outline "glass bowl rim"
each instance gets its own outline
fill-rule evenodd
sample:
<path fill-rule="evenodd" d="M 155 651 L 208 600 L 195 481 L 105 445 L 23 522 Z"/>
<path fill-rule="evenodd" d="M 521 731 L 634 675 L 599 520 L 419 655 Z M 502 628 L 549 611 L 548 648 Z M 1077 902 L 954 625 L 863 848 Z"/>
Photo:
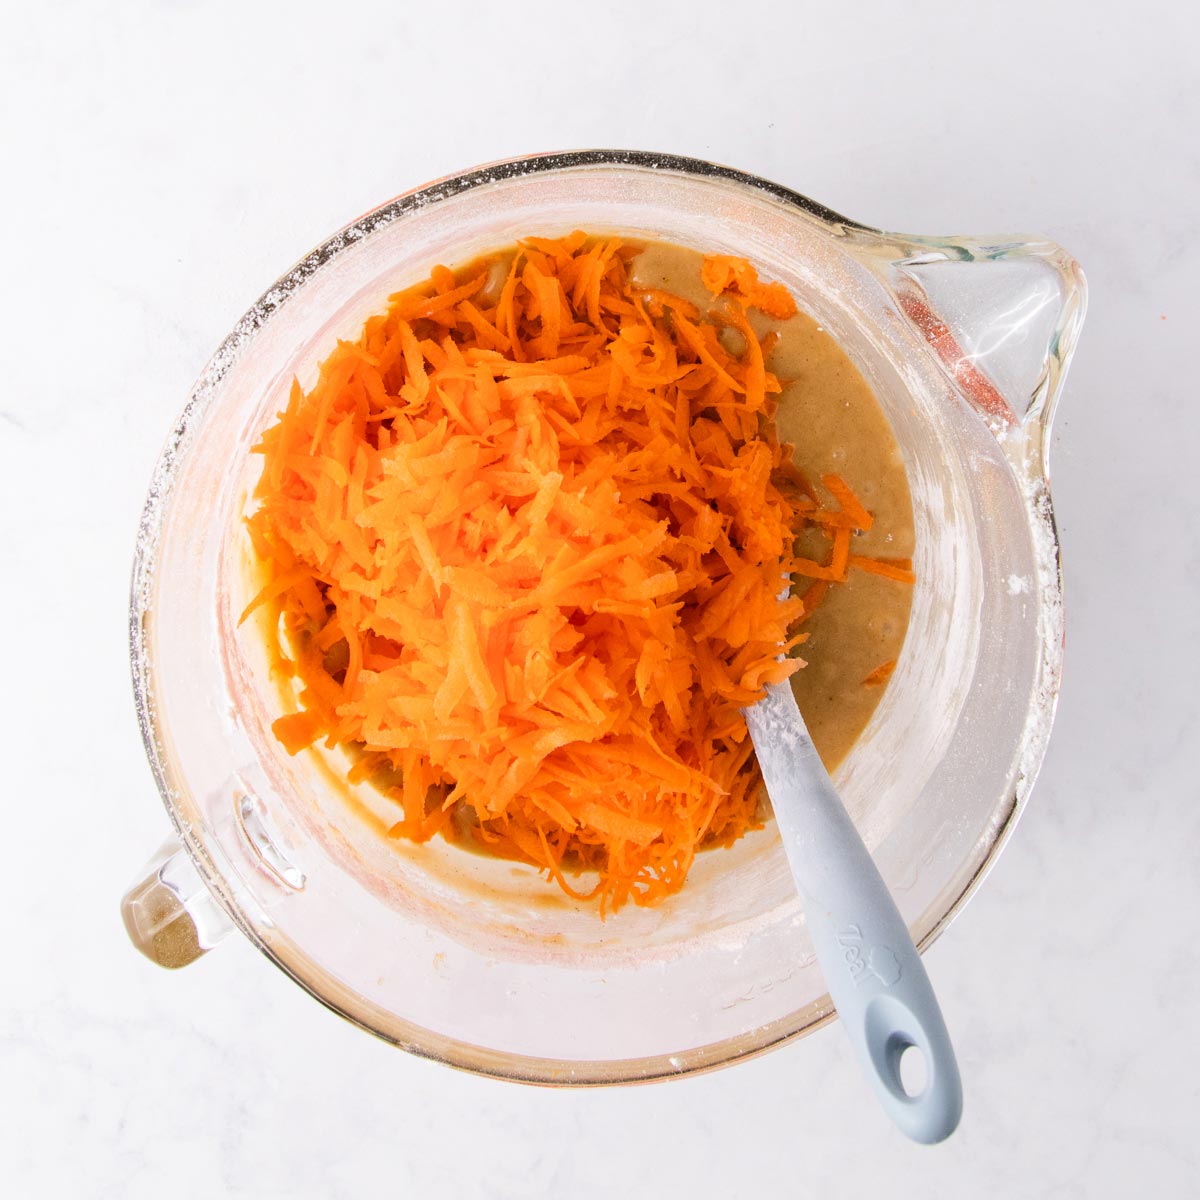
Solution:
<path fill-rule="evenodd" d="M 154 578 L 168 504 L 193 431 L 201 422 L 221 382 L 259 330 L 311 278 L 347 248 L 409 214 L 495 182 L 586 167 L 649 170 L 724 183 L 762 193 L 823 224 L 879 235 L 881 231 L 846 217 L 792 189 L 738 169 L 687 156 L 638 150 L 589 149 L 540 153 L 492 162 L 434 180 L 401 194 L 358 217 L 309 252 L 275 281 L 235 324 L 200 373 L 159 457 L 139 522 L 131 585 L 129 620 L 130 663 L 139 729 L 154 780 L 176 833 L 202 879 L 235 924 L 270 961 L 327 1008 L 366 1031 L 409 1052 L 474 1073 L 532 1084 L 586 1086 L 644 1082 L 705 1072 L 758 1055 L 823 1027 L 836 1016 L 828 994 L 802 1009 L 740 1035 L 681 1052 L 625 1059 L 568 1062 L 496 1050 L 449 1037 L 399 1018 L 344 988 L 304 951 L 283 938 L 268 940 L 247 918 L 205 846 L 182 819 L 176 804 L 184 791 L 159 733 L 152 652 L 147 634 L 154 607 Z M 947 927 L 981 883 L 1005 845 L 1024 807 L 1031 779 L 1011 791 L 979 867 L 916 944 L 922 954 Z M 1057 561 L 1058 536 L 1049 516 Z"/>

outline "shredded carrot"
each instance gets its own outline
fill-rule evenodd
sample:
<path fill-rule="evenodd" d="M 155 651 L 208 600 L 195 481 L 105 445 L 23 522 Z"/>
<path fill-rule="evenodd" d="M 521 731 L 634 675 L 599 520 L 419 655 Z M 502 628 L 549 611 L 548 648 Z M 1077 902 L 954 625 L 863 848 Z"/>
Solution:
<path fill-rule="evenodd" d="M 835 474 L 826 474 L 821 477 L 822 484 L 835 498 L 839 504 L 843 513 L 854 523 L 854 527 L 867 533 L 873 526 L 873 518 L 855 494 L 841 477 Z"/>
<path fill-rule="evenodd" d="M 831 582 L 827 580 L 816 580 L 804 592 L 801 598 L 804 606 L 801 621 L 805 620 L 810 617 L 826 594 Z"/>
<path fill-rule="evenodd" d="M 339 342 L 308 393 L 294 385 L 286 406 L 255 447 L 265 460 L 248 531 L 266 581 L 244 615 L 265 606 L 283 635 L 274 646 L 281 674 L 298 684 L 300 710 L 275 722 L 274 733 L 291 754 L 319 740 L 354 752 L 353 780 L 372 779 L 398 806 L 392 835 L 422 841 L 437 833 L 536 865 L 573 897 L 598 899 L 602 911 L 657 903 L 682 886 L 699 846 L 728 844 L 759 823 L 759 776 L 741 710 L 804 664 L 788 652 L 805 640 L 796 628 L 852 566 L 897 578 L 902 568 L 849 553 L 855 530 L 870 529 L 871 516 L 839 476 L 821 480 L 838 507 L 822 506 L 775 433 L 771 412 L 781 383 L 764 367 L 764 350 L 745 317 L 750 306 L 779 318 L 796 312 L 786 288 L 760 283 L 750 263 L 723 255 L 706 258 L 702 277 L 747 345 L 732 355 L 696 307 L 665 292 L 638 293 L 628 271 L 635 248 L 578 234 L 562 239 L 527 238 L 507 264 L 498 256 L 457 274 L 438 267 L 427 283 L 395 295 L 355 342 Z M 828 561 L 800 558 L 793 543 L 804 527 L 829 539 Z M 779 596 L 785 575 L 816 579 L 801 596 Z M 594 890 L 573 888 L 566 877 L 586 868 L 599 873 Z"/>
<path fill-rule="evenodd" d="M 884 662 L 871 671 L 862 681 L 863 686 L 870 687 L 876 687 L 885 684 L 890 678 L 894 671 L 897 664 L 895 658 Z"/>
<path fill-rule="evenodd" d="M 701 274 L 702 283 L 714 294 L 729 293 L 742 297 L 748 307 L 756 308 L 773 318 L 784 319 L 794 316 L 797 310 L 794 299 L 781 283 L 761 283 L 754 267 L 745 259 L 724 255 L 710 255 L 705 258 Z"/>
<path fill-rule="evenodd" d="M 888 559 L 850 554 L 847 561 L 849 566 L 870 573 L 910 585 L 915 582 L 916 576 L 912 569 L 911 558 Z"/>
<path fill-rule="evenodd" d="M 282 717 L 272 723 L 272 729 L 275 735 L 289 753 L 294 755 L 311 744 L 321 732 L 322 724 L 319 714 L 312 710 L 302 710 Z"/>

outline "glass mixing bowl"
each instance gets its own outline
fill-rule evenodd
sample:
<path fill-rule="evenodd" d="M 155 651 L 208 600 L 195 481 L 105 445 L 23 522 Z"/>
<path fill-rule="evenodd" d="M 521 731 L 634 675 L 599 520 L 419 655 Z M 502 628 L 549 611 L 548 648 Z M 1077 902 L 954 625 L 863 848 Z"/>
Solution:
<path fill-rule="evenodd" d="M 378 798 L 337 788 L 316 752 L 288 758 L 268 729 L 280 706 L 259 639 L 235 622 L 250 592 L 241 520 L 259 466 L 249 449 L 297 377 L 307 386 L 337 337 L 353 337 L 392 292 L 425 276 L 434 263 L 458 264 L 524 235 L 612 231 L 749 257 L 766 277 L 780 279 L 838 340 L 876 393 L 902 448 L 915 506 L 917 580 L 907 643 L 881 705 L 834 779 L 920 947 L 929 945 L 980 882 L 1021 813 L 1046 747 L 1063 654 L 1060 579 L 1044 452 L 1047 428 L 1084 311 L 1084 281 L 1074 261 L 1044 240 L 905 237 L 864 228 L 781 186 L 709 163 L 651 154 L 599 151 L 526 157 L 436 181 L 361 217 L 300 261 L 241 319 L 203 372 L 159 462 L 141 523 L 132 589 L 131 654 L 139 724 L 175 834 L 124 900 L 123 913 L 135 943 L 165 965 L 188 963 L 237 926 L 276 964 L 327 1006 L 398 1046 L 464 1068 L 528 1082 L 588 1084 L 643 1080 L 711 1068 L 770 1048 L 819 1026 L 832 1012 L 773 823 L 727 850 L 700 854 L 684 892 L 655 910 L 625 909 L 603 922 L 519 864 L 489 859 L 436 841 L 420 847 L 385 839 Z"/>

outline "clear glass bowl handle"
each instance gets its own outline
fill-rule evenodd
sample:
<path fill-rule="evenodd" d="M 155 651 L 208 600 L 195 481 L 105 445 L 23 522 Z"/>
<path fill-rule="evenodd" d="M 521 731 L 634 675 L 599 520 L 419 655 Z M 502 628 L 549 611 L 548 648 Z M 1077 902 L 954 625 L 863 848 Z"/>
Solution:
<path fill-rule="evenodd" d="M 202 880 L 190 858 L 177 839 L 171 836 L 147 864 L 143 874 L 122 898 L 121 911 L 127 932 L 132 942 L 147 958 L 161 966 L 173 969 L 188 965 L 210 950 L 232 931 L 233 925 Z"/>

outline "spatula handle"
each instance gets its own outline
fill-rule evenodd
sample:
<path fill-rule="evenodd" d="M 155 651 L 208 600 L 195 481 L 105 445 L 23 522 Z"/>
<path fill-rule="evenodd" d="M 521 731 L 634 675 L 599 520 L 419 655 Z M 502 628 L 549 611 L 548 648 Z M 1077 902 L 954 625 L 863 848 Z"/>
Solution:
<path fill-rule="evenodd" d="M 951 1041 L 926 971 L 897 907 L 839 798 L 805 728 L 789 685 L 770 686 L 766 699 L 745 712 L 790 865 L 804 904 L 807 924 L 839 1018 L 856 1049 L 885 1110 L 908 1136 L 924 1144 L 942 1141 L 957 1127 L 963 1106 L 961 1082 Z M 926 1081 L 921 1091 L 909 1096 L 900 1078 L 900 1058 L 909 1047 L 916 1047 L 924 1059 Z"/>

